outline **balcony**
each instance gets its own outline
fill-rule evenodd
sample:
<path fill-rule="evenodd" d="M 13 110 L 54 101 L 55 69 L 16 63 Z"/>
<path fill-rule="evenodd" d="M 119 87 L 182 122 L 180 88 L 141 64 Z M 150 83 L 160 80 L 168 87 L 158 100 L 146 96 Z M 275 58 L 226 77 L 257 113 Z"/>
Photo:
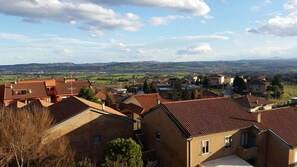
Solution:
<path fill-rule="evenodd" d="M 258 151 L 258 147 L 254 146 L 256 147 L 242 148 L 244 147 L 238 147 L 237 151 L 237 155 L 242 158 L 242 159 L 247 160 L 254 158 L 258 157 L 257 156 Z"/>

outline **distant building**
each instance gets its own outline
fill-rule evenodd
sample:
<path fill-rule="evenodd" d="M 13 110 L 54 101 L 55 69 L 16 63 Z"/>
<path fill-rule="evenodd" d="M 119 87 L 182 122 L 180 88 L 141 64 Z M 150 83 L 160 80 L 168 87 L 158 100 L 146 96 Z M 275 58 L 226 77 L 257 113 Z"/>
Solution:
<path fill-rule="evenodd" d="M 234 77 L 224 76 L 226 75 L 220 74 L 214 74 L 209 76 L 208 77 L 208 84 L 212 86 L 225 84 L 232 85 L 234 80 Z"/>
<path fill-rule="evenodd" d="M 0 99 L 2 104 L 6 106 L 10 103 L 14 101 L 20 101 L 26 103 L 26 104 L 37 99 L 45 101 L 54 103 L 71 96 L 78 96 L 80 89 L 84 86 L 88 86 L 86 87 L 92 88 L 91 84 L 87 81 L 78 81 L 72 78 L 59 78 L 57 79 L 49 79 L 31 80 L 27 80 L 17 81 L 13 83 L 5 83 L 5 85 L 0 86 Z"/>
<path fill-rule="evenodd" d="M 268 82 L 266 80 L 256 79 L 252 79 L 254 80 L 250 80 L 247 84 L 248 87 L 250 92 L 254 94 L 259 94 L 261 95 L 265 93 L 267 88 Z"/>
<path fill-rule="evenodd" d="M 235 98 L 234 99 L 235 101 L 248 111 L 251 112 L 255 112 L 259 110 L 268 110 L 272 109 L 275 105 L 275 103 L 267 100 L 263 98 L 250 95 L 246 95 L 241 97 Z"/>

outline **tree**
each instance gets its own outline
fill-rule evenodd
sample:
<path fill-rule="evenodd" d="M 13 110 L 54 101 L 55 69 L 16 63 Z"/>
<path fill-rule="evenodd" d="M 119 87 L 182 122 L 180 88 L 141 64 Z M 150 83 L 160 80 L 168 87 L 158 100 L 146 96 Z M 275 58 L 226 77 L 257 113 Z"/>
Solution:
<path fill-rule="evenodd" d="M 109 142 L 105 151 L 104 152 L 104 161 L 103 166 L 112 167 L 119 167 L 117 166 L 126 167 L 141 167 L 143 166 L 143 162 L 141 158 L 142 156 L 141 147 L 133 140 L 131 138 L 129 139 L 118 138 Z"/>
<path fill-rule="evenodd" d="M 84 86 L 80 89 L 79 94 L 78 96 L 87 100 L 95 102 L 98 102 L 98 100 L 95 96 L 95 91 L 87 86 Z"/>
<path fill-rule="evenodd" d="M 283 89 L 282 79 L 281 75 L 275 75 L 273 78 L 272 83 L 271 81 L 272 86 L 278 86 L 282 91 Z"/>
<path fill-rule="evenodd" d="M 1 115 L 0 120 L 0 166 L 16 166 L 20 167 L 27 166 L 41 166 L 45 167 L 58 166 L 68 166 L 74 155 L 69 146 L 69 141 L 65 138 L 60 138 L 44 145 L 43 140 L 42 140 L 46 131 L 52 127 L 53 119 L 48 111 L 44 110 L 33 110 L 25 109 L 27 110 L 18 111 L 6 110 L 2 109 L 0 112 Z"/>
<path fill-rule="evenodd" d="M 144 94 L 145 93 L 150 93 L 151 92 L 149 84 L 148 85 L 147 80 L 145 80 L 143 87 Z"/>
<path fill-rule="evenodd" d="M 236 93 L 240 93 L 240 94 L 245 90 L 247 89 L 247 85 L 244 80 L 244 79 L 238 76 L 235 76 L 233 83 L 234 91 Z"/>
<path fill-rule="evenodd" d="M 189 93 L 187 89 L 184 90 L 183 89 L 181 93 L 182 97 L 181 96 L 182 100 L 190 100 L 191 99 L 191 95 Z"/>
<path fill-rule="evenodd" d="M 204 76 L 203 81 L 202 82 L 203 86 L 208 86 L 209 85 L 207 76 Z"/>

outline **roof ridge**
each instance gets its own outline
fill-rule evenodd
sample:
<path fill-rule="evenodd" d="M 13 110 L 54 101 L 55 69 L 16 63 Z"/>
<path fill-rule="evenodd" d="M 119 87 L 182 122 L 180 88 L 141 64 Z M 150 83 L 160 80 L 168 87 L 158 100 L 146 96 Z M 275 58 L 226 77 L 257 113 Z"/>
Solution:
<path fill-rule="evenodd" d="M 279 107 L 267 110 L 258 110 L 258 112 L 263 113 L 267 112 L 280 110 L 284 109 L 295 108 L 297 109 L 297 107 L 291 106 L 285 106 L 283 107 Z"/>
<path fill-rule="evenodd" d="M 165 102 L 161 103 L 164 104 L 179 103 L 191 102 L 200 101 L 204 101 L 218 99 L 226 99 L 229 97 L 214 97 L 212 98 L 207 98 L 195 99 L 187 100 L 173 101 Z"/>

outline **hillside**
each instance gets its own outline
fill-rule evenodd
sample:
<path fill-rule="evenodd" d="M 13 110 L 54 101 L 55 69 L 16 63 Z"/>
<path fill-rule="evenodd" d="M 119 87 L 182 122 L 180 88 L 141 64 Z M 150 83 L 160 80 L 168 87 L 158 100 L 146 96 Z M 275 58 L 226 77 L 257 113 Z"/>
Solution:
<path fill-rule="evenodd" d="M 229 61 L 212 61 L 182 62 L 123 62 L 101 63 L 82 64 L 66 63 L 37 64 L 28 64 L 6 65 L 0 65 L 0 74 L 20 73 L 57 72 L 110 72 L 115 73 L 138 72 L 188 72 L 211 73 L 222 72 L 231 74 L 238 73 L 243 73 L 241 74 L 250 73 L 259 74 L 288 73 L 297 73 L 297 59 L 280 59 L 276 60 L 251 60 Z"/>

